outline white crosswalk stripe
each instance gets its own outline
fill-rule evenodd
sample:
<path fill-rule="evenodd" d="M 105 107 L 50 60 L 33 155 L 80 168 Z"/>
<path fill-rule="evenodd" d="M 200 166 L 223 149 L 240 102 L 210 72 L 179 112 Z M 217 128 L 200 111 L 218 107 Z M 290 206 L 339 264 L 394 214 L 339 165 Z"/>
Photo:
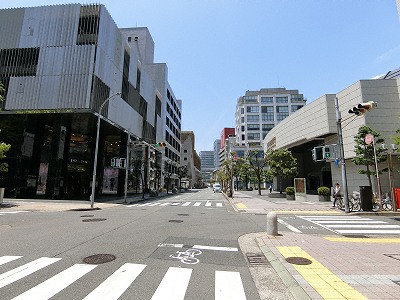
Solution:
<path fill-rule="evenodd" d="M 224 206 L 222 202 L 196 202 L 189 201 L 185 202 L 154 202 L 138 203 L 127 205 L 125 206 L 128 207 L 157 207 L 170 206 L 174 206 L 191 207 L 189 206 L 198 207 L 202 207 L 200 206 L 209 207 L 217 207 L 219 208 Z"/>
<path fill-rule="evenodd" d="M 14 214 L 25 213 L 30 211 L 0 211 L 0 215 Z"/>
<path fill-rule="evenodd" d="M 43 278 L 43 281 L 18 295 L 12 300 L 40 300 L 49 299 L 57 295 L 69 286 L 73 287 L 74 283 L 78 281 L 82 282 L 87 275 L 97 269 L 98 265 L 84 264 L 75 264 L 61 271 L 50 278 Z M 87 295 L 83 295 L 83 300 L 95 300 L 100 299 L 115 300 L 119 299 L 142 273 L 144 273 L 147 266 L 143 264 L 125 263 L 98 285 L 93 287 Z M 151 300 L 184 300 L 193 274 L 191 268 L 169 267 L 158 286 L 154 287 L 154 291 L 149 291 L 152 295 Z M 237 300 L 246 300 L 246 297 L 240 273 L 232 271 L 222 271 L 216 270 L 214 279 L 216 300 L 228 299 Z M 34 273 L 61 260 L 63 258 L 53 258 L 43 257 L 22 265 L 0 275 L 0 289 L 26 277 L 37 276 L 47 276 L 45 275 L 35 275 Z M 24 256 L 0 256 L 0 265 L 5 265 L 10 262 L 17 261 Z M 46 272 L 39 272 L 39 274 L 46 274 Z M 193 284 L 199 284 L 195 280 Z M 148 272 L 155 272 L 154 269 Z M 57 264 L 56 267 L 61 265 Z"/>
<path fill-rule="evenodd" d="M 308 221 L 335 232 L 341 234 L 351 235 L 352 234 L 359 234 L 363 235 L 374 234 L 400 234 L 400 225 L 395 225 L 389 224 L 384 221 L 380 221 L 369 218 L 357 216 L 298 216 L 301 218 Z"/>

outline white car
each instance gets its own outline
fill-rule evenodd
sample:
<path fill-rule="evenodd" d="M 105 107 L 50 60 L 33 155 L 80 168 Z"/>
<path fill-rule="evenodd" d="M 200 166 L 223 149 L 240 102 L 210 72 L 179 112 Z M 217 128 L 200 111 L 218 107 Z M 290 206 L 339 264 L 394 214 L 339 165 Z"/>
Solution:
<path fill-rule="evenodd" d="M 221 185 L 219 183 L 215 183 L 213 186 L 213 190 L 214 194 L 216 192 L 221 192 Z"/>

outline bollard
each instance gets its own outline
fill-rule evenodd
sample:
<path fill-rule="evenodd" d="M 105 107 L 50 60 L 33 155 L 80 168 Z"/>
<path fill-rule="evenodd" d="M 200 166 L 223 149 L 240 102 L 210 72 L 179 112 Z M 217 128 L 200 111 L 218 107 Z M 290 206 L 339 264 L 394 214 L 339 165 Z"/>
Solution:
<path fill-rule="evenodd" d="M 0 206 L 3 202 L 4 192 L 5 188 L 0 188 Z"/>
<path fill-rule="evenodd" d="M 272 212 L 274 211 L 267 213 L 267 234 L 270 235 L 277 236 L 278 234 L 278 227 L 277 216 L 276 212 Z"/>

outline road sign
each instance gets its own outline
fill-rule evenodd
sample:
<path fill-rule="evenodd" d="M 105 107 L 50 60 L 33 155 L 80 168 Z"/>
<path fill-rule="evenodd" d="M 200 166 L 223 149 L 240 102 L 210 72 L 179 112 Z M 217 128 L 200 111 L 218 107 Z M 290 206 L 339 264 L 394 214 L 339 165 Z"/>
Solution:
<path fill-rule="evenodd" d="M 370 144 L 373 142 L 374 138 L 375 137 L 371 134 L 367 134 L 365 137 L 365 144 L 369 145 Z"/>

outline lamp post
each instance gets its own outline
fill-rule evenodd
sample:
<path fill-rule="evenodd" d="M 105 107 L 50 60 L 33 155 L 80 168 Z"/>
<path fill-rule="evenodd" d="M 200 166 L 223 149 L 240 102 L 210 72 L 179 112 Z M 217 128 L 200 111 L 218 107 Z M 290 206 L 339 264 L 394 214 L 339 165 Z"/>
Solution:
<path fill-rule="evenodd" d="M 91 202 L 91 208 L 95 207 L 94 206 L 95 188 L 96 179 L 97 163 L 98 150 L 99 138 L 100 125 L 101 119 L 101 112 L 105 104 L 113 97 L 117 95 L 121 95 L 121 91 L 116 93 L 108 97 L 101 105 L 99 109 L 97 123 L 96 141 L 95 146 L 95 152 L 93 169 L 92 184 L 90 200 Z"/>
<path fill-rule="evenodd" d="M 388 154 L 388 171 L 389 181 L 390 195 L 392 202 L 392 208 L 395 213 L 397 210 L 396 204 L 397 204 L 394 198 L 393 187 L 393 183 L 392 164 L 392 154 L 397 151 L 396 145 L 395 144 L 391 144 L 391 148 L 390 149 L 386 148 L 386 146 L 387 145 L 383 144 L 381 146 L 383 150 L 386 150 Z"/>

